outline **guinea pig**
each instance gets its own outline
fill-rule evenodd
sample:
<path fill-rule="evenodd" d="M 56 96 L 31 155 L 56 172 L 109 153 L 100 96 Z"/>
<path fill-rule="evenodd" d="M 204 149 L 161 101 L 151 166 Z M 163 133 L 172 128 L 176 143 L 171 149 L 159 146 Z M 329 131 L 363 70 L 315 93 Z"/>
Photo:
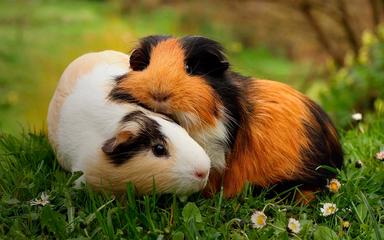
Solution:
<path fill-rule="evenodd" d="M 129 57 L 125 54 L 113 51 L 104 51 L 83 55 L 71 63 L 64 72 L 49 106 L 48 119 L 48 129 L 49 139 L 57 155 L 58 161 L 63 168 L 69 171 L 82 171 L 83 175 L 81 180 L 97 189 L 103 189 L 119 192 L 125 191 L 128 182 L 132 182 L 139 194 L 149 193 L 154 189 L 160 193 L 174 193 L 182 195 L 186 195 L 203 189 L 207 182 L 210 168 L 210 160 L 203 148 L 192 139 L 184 129 L 167 117 L 147 110 L 135 104 L 113 102 L 107 98 L 121 75 L 125 75 L 129 70 Z"/>
<path fill-rule="evenodd" d="M 246 77 L 232 71 L 224 53 L 224 48 L 216 41 L 200 36 L 189 36 L 178 38 L 167 36 L 150 36 L 142 39 L 130 56 L 130 66 L 132 70 L 123 77 L 119 77 L 119 81 L 110 94 L 110 100 L 121 103 L 126 102 L 139 104 L 146 108 L 166 115 L 178 122 L 206 151 L 210 157 L 212 167 L 205 193 L 215 193 L 223 183 L 225 197 L 232 197 L 239 193 L 247 181 L 260 188 L 273 187 L 282 190 L 297 186 L 304 192 L 311 192 L 322 188 L 327 184 L 327 180 L 335 175 L 333 171 L 326 167 L 341 168 L 343 163 L 343 154 L 336 129 L 327 115 L 318 105 L 307 97 L 285 84 L 273 81 Z"/>

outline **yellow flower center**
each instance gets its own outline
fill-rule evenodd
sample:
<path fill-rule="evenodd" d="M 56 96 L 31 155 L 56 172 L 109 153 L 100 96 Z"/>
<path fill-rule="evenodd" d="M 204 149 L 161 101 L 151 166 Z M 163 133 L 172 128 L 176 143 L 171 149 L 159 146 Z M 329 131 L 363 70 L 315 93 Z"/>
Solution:
<path fill-rule="evenodd" d="M 330 184 L 329 188 L 333 191 L 337 191 L 338 189 L 338 187 L 336 183 L 334 182 L 330 183 Z"/>
<path fill-rule="evenodd" d="M 350 224 L 348 221 L 343 221 L 343 223 L 342 224 L 344 228 L 349 228 Z"/>
<path fill-rule="evenodd" d="M 257 217 L 257 224 L 262 225 L 264 224 L 264 217 L 260 215 L 260 216 Z"/>
<path fill-rule="evenodd" d="M 327 213 L 333 213 L 335 211 L 335 207 L 331 206 L 327 209 Z"/>

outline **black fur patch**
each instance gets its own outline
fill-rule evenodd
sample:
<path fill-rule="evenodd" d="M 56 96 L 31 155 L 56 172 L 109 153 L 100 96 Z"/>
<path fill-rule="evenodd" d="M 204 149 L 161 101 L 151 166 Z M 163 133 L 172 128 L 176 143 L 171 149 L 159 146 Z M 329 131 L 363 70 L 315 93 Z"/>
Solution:
<path fill-rule="evenodd" d="M 111 91 L 109 94 L 108 99 L 112 101 L 123 103 L 128 103 L 135 104 L 145 109 L 152 110 L 150 107 L 145 104 L 141 102 L 132 95 L 126 90 L 122 89 L 117 86 L 115 86 Z M 176 123 L 179 125 L 181 125 L 177 121 L 167 114 L 163 113 L 160 114 L 163 114 L 158 116 L 162 118 L 165 120 Z"/>
<path fill-rule="evenodd" d="M 304 161 L 306 169 L 309 169 L 308 175 L 311 176 L 301 180 L 304 187 L 317 187 L 321 188 L 325 187 L 327 183 L 327 179 L 333 178 L 337 174 L 327 169 L 319 167 L 322 166 L 328 166 L 333 168 L 340 169 L 343 165 L 343 153 L 341 145 L 337 136 L 335 137 L 332 132 L 338 133 L 337 132 L 329 117 L 327 115 L 316 103 L 308 99 L 307 98 L 306 104 L 307 108 L 313 116 L 318 126 L 315 125 L 307 121 L 303 121 L 306 131 L 307 138 L 310 140 L 310 148 L 301 148 L 301 157 Z"/>
<path fill-rule="evenodd" d="M 218 95 L 226 110 L 228 121 L 224 123 L 229 135 L 228 142 L 229 148 L 233 145 L 236 139 L 238 130 L 240 126 L 245 126 L 246 116 L 250 113 L 245 111 L 249 109 L 244 109 L 241 103 L 245 104 L 248 102 L 246 98 L 246 93 L 242 87 L 234 83 L 239 80 L 242 81 L 242 84 L 246 84 L 246 81 L 239 78 L 243 77 L 235 73 L 228 71 L 221 78 L 217 78 L 208 76 L 203 76 Z"/>
<path fill-rule="evenodd" d="M 138 105 L 146 109 L 150 109 L 148 106 L 142 103 L 132 95 L 126 90 L 120 88 L 116 86 L 111 90 L 111 91 L 108 96 L 109 100 L 122 103 L 130 103 Z"/>
<path fill-rule="evenodd" d="M 124 74 L 123 74 L 115 77 L 114 79 L 117 84 L 124 80 L 126 77 L 127 79 L 128 73 Z"/>
<path fill-rule="evenodd" d="M 231 147 L 235 141 L 240 123 L 241 124 L 245 121 L 247 112 L 246 114 L 240 102 L 247 103 L 246 95 L 241 86 L 246 86 L 248 78 L 235 73 L 228 70 L 229 64 L 224 54 L 224 48 L 217 42 L 204 37 L 194 36 L 189 36 L 181 39 L 185 53 L 185 64 L 190 68 L 185 70 L 190 73 L 188 74 L 201 76 L 215 91 L 222 102 L 225 108 L 229 118 L 225 125 L 229 135 L 229 140 L 227 144 Z M 218 115 L 217 109 L 212 113 Z"/>
<path fill-rule="evenodd" d="M 170 38 L 170 36 L 152 35 L 154 36 L 148 36 L 144 38 L 141 39 L 138 47 L 131 53 L 130 60 L 130 67 L 135 71 L 141 71 L 143 70 L 149 65 L 150 61 L 150 57 L 153 46 L 154 47 L 160 42 Z"/>
<path fill-rule="evenodd" d="M 183 48 L 185 52 L 185 60 L 186 70 L 188 74 L 195 75 L 206 75 L 211 76 L 218 77 L 222 76 L 224 72 L 229 68 L 229 64 L 224 54 L 224 48 L 217 42 L 213 40 L 203 37 L 199 36 L 186 36 L 180 40 L 182 44 Z"/>
<path fill-rule="evenodd" d="M 167 148 L 166 137 L 161 133 L 160 129 L 160 125 L 154 120 L 146 116 L 143 112 L 139 111 L 134 111 L 124 116 L 121 120 L 121 124 L 124 124 L 128 122 L 134 122 L 139 123 L 140 129 L 137 135 L 127 141 L 122 143 L 115 147 L 113 151 L 106 153 L 110 159 L 112 163 L 116 165 L 120 165 L 126 162 L 131 158 L 137 154 L 141 152 L 147 151 L 151 151 L 153 146 L 159 143 L 163 145 Z M 109 144 L 109 141 L 113 141 L 113 138 L 106 141 L 105 144 Z M 168 151 L 164 157 L 169 157 Z"/>

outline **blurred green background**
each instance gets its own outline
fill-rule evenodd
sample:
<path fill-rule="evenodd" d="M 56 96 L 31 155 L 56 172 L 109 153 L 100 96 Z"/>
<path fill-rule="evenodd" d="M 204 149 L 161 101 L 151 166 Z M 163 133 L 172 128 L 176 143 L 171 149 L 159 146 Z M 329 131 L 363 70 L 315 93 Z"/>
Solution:
<path fill-rule="evenodd" d="M 111 49 L 128 52 L 135 46 L 138 38 L 151 34 L 168 34 L 179 36 L 190 34 L 199 34 L 215 39 L 224 45 L 233 68 L 243 74 L 285 82 L 305 93 L 318 102 L 329 112 L 339 127 L 347 127 L 350 122 L 350 115 L 355 112 L 364 112 L 383 107 L 384 69 L 384 58 L 383 29 L 379 27 L 384 12 L 383 1 L 377 0 L 283 0 L 225 1 L 137 0 L 83 1 L 1 0 L 0 8 L 0 131 L 11 132 L 18 132 L 25 128 L 44 128 L 48 104 L 60 76 L 68 63 L 85 52 Z"/>

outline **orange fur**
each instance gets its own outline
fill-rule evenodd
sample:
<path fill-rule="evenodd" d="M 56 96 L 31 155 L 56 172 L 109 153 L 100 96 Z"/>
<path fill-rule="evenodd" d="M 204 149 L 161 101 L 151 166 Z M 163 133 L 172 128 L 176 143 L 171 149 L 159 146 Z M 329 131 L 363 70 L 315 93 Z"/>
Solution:
<path fill-rule="evenodd" d="M 151 65 L 146 69 L 140 72 L 134 71 L 129 74 L 126 80 L 121 83 L 119 87 L 129 92 L 142 103 L 152 107 L 155 111 L 167 114 L 173 114 L 176 112 L 188 112 L 195 115 L 201 122 L 195 125 L 189 125 L 183 126 L 189 131 L 196 131 L 200 130 L 202 126 L 206 125 L 213 126 L 216 122 L 215 114 L 220 104 L 217 97 L 215 97 L 215 93 L 200 77 L 187 75 L 184 69 L 184 53 L 182 48 L 176 39 L 170 39 L 159 43 L 151 52 Z M 166 103 L 166 107 L 162 108 L 159 104 L 155 102 L 151 95 L 154 91 L 172 95 L 172 98 Z M 170 54 L 173 57 L 167 58 Z M 183 121 L 182 118 L 177 120 Z"/>
<path fill-rule="evenodd" d="M 281 83 L 263 80 L 254 80 L 249 89 L 251 98 L 250 100 L 255 109 L 250 115 L 246 126 L 242 126 L 239 131 L 234 147 L 228 158 L 228 167 L 224 175 L 224 190 L 227 197 L 232 196 L 241 191 L 243 186 L 246 181 L 265 187 L 282 180 L 289 180 L 301 173 L 303 164 L 300 158 L 300 148 L 309 145 L 301 119 L 310 119 L 303 102 L 303 95 L 286 85 Z"/>
<path fill-rule="evenodd" d="M 241 191 L 245 183 L 249 182 L 265 188 L 282 180 L 290 180 L 299 175 L 304 174 L 303 167 L 304 165 L 300 158 L 300 148 L 309 146 L 302 120 L 312 118 L 307 111 L 304 105 L 305 97 L 295 90 L 284 84 L 272 81 L 264 80 L 254 80 L 248 90 L 251 94 L 251 102 L 254 107 L 254 111 L 250 114 L 245 126 L 240 127 L 234 146 L 227 158 L 227 168 L 223 174 L 224 180 L 224 192 L 226 197 L 232 197 Z M 212 175 L 205 191 L 210 192 L 218 192 L 221 183 L 220 177 L 216 175 Z"/>

